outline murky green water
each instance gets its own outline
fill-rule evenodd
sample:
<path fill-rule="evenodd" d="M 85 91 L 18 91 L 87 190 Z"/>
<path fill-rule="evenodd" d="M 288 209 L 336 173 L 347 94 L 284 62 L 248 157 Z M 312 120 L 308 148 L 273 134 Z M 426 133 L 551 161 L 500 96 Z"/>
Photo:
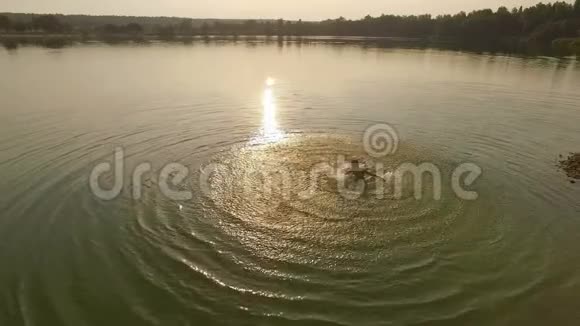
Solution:
<path fill-rule="evenodd" d="M 394 50 L 318 44 L 300 45 L 197 44 L 192 46 L 174 45 L 124 46 L 87 45 L 59 50 L 28 48 L 0 52 L 0 325 L 311 325 L 577 325 L 580 319 L 580 186 L 571 183 L 555 165 L 558 155 L 580 150 L 580 65 L 573 59 L 507 57 L 424 50 Z M 398 199 L 388 193 L 380 199 L 371 180 L 364 195 L 350 200 L 339 195 L 335 179 L 323 177 L 313 195 L 306 199 L 296 196 L 309 186 L 308 172 L 320 162 L 335 163 L 338 157 L 369 159 L 360 140 L 364 129 L 375 123 L 388 123 L 396 129 L 401 139 L 397 153 L 377 160 L 389 171 L 404 162 L 435 164 L 443 175 L 440 201 L 427 196 L 419 200 L 406 193 Z M 89 174 L 98 163 L 111 161 L 116 147 L 124 148 L 124 192 L 111 202 L 99 199 L 89 188 Z M 450 174 L 464 162 L 476 163 L 484 172 L 468 190 L 478 191 L 478 200 L 463 200 L 452 191 Z M 191 199 L 175 201 L 158 188 L 160 171 L 170 162 L 189 167 L 188 179 L 171 189 L 191 192 Z M 141 163 L 151 163 L 152 171 L 145 174 L 141 199 L 132 198 L 131 172 Z M 291 175 L 287 193 L 263 186 L 284 173 Z M 208 164 L 224 166 L 202 183 Z M 104 188 L 115 180 L 109 173 L 100 180 Z"/>

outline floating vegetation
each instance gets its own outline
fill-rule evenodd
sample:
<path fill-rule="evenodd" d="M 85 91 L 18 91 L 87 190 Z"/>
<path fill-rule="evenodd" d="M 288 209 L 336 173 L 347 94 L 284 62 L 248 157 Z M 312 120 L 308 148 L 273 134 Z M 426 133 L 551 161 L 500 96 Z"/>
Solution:
<path fill-rule="evenodd" d="M 570 183 L 576 183 L 576 180 L 580 180 L 580 153 L 570 153 L 568 158 L 564 159 L 564 156 L 560 155 L 559 166 L 567 175 L 570 179 Z"/>

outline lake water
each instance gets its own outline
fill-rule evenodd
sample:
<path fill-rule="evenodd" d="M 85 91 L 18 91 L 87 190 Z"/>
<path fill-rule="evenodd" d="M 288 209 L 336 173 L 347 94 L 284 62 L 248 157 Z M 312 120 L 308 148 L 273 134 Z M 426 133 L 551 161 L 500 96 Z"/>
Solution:
<path fill-rule="evenodd" d="M 24 47 L 14 51 L 0 51 L 0 324 L 5 325 L 476 325 L 578 325 L 580 318 L 580 185 L 571 183 L 556 166 L 558 155 L 580 150 L 580 65 L 575 59 L 525 58 L 430 50 L 383 49 L 344 45 L 307 44 L 208 44 L 184 45 L 82 45 L 58 50 Z M 364 195 L 351 199 L 338 194 L 337 178 L 324 177 L 310 198 L 298 198 L 295 194 L 307 188 L 309 171 L 321 162 L 335 163 L 340 157 L 384 165 L 389 172 L 403 163 L 431 163 L 442 172 L 441 198 L 386 195 L 379 199 L 376 182 L 369 179 Z M 112 200 L 102 200 L 90 189 L 89 178 L 94 167 L 113 160 L 116 148 L 124 149 L 124 191 Z M 365 128 L 378 123 L 388 123 L 401 139 L 397 151 L 377 159 L 365 155 L 362 137 Z M 453 190 L 450 174 L 463 163 L 474 163 L 484 173 L 465 189 L 479 193 L 476 200 L 461 199 Z M 159 188 L 161 171 L 172 162 L 190 169 L 187 178 L 170 190 L 191 193 L 191 199 L 173 198 Z M 141 199 L 133 196 L 132 172 L 141 163 L 151 163 L 152 171 L 144 174 Z M 290 196 L 264 186 L 281 173 L 291 173 Z M 102 188 L 112 187 L 116 180 L 109 172 L 99 179 Z M 206 179 L 208 166 L 222 166 Z M 426 181 L 426 193 L 436 188 Z"/>

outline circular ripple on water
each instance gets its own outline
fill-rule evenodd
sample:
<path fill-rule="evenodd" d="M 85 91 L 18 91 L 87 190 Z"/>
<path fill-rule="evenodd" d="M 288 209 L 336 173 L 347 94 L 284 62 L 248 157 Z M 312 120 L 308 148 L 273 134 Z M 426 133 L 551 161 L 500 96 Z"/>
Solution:
<path fill-rule="evenodd" d="M 137 260 L 144 279 L 157 280 L 155 286 L 170 291 L 177 304 L 192 305 L 200 312 L 210 314 L 227 311 L 228 318 L 266 316 L 295 320 L 318 320 L 349 324 L 374 324 L 377 316 L 390 312 L 394 319 L 403 322 L 455 319 L 470 315 L 485 303 L 518 297 L 532 290 L 542 282 L 541 271 L 546 260 L 530 258 L 534 248 L 522 249 L 502 219 L 501 209 L 489 203 L 496 200 L 485 182 L 475 184 L 481 198 L 473 202 L 459 199 L 450 187 L 450 175 L 454 165 L 431 150 L 403 142 L 395 154 L 373 161 L 365 153 L 359 140 L 351 137 L 321 134 L 299 134 L 269 142 L 249 141 L 216 154 L 192 176 L 193 200 L 179 204 L 153 191 L 137 205 L 132 205 L 137 218 L 127 226 L 131 241 L 124 244 L 128 260 Z M 442 181 L 441 200 L 433 199 L 433 181 L 427 176 L 423 181 L 423 198 L 415 199 L 411 180 L 404 179 L 401 198 L 394 197 L 392 182 L 386 183 L 383 197 L 376 179 L 366 179 L 366 190 L 357 198 L 346 198 L 339 190 L 337 176 L 320 173 L 315 179 L 310 172 L 321 166 L 339 167 L 351 159 L 360 159 L 372 166 L 383 164 L 386 177 L 404 163 L 432 163 L 440 169 Z M 354 310 L 368 312 L 368 317 L 353 315 Z M 352 186 L 354 180 L 347 178 L 345 185 Z M 314 183 L 317 188 L 304 196 Z M 536 268 L 526 270 L 523 263 Z M 327 309 L 334 314 L 322 314 Z M 486 292 L 476 295 L 479 289 Z"/>
<path fill-rule="evenodd" d="M 423 180 L 422 199 L 415 199 L 412 180 L 404 179 L 402 196 L 395 196 L 393 172 L 403 163 L 419 164 L 430 161 L 441 169 L 443 179 L 447 174 L 447 166 L 430 158 L 428 152 L 404 143 L 396 154 L 374 161 L 365 154 L 360 143 L 349 137 L 316 135 L 289 138 L 279 142 L 246 146 L 216 158 L 217 167 L 213 168 L 209 181 L 204 204 L 208 208 L 207 221 L 217 223 L 222 231 L 257 256 L 288 263 L 305 264 L 320 269 L 364 271 L 367 265 L 404 248 L 433 248 L 447 237 L 450 226 L 460 221 L 464 204 L 454 196 L 448 187 L 444 187 L 440 200 L 433 199 L 433 181 L 428 177 Z M 357 185 L 352 177 L 345 177 L 343 185 L 333 169 L 342 166 L 350 159 L 363 159 L 370 167 L 380 163 L 384 165 L 385 182 L 368 177 L 362 185 Z"/>

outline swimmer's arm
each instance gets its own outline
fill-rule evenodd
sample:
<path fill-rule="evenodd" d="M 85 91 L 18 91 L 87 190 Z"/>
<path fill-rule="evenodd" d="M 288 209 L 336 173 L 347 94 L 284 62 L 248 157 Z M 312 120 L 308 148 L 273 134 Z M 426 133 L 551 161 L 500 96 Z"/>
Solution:
<path fill-rule="evenodd" d="M 377 175 L 368 171 L 365 171 L 365 174 L 367 174 L 373 177 L 375 177 L 386 181 L 385 178 Z"/>

